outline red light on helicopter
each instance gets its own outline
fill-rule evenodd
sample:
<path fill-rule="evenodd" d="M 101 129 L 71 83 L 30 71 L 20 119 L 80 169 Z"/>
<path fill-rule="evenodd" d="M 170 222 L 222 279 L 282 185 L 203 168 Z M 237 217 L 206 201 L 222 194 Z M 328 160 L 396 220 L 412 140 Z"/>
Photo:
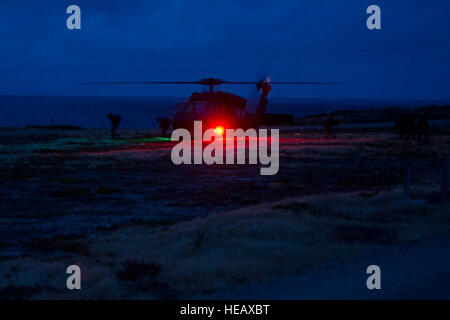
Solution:
<path fill-rule="evenodd" d="M 214 131 L 217 135 L 218 134 L 222 135 L 224 132 L 224 128 L 221 126 L 217 126 Z"/>

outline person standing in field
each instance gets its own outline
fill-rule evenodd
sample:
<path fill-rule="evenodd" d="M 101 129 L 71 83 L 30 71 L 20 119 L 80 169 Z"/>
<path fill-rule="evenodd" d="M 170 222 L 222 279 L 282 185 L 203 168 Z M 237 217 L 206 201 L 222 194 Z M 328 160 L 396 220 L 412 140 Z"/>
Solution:
<path fill-rule="evenodd" d="M 157 120 L 159 123 L 160 127 L 162 131 L 162 136 L 165 137 L 167 136 L 167 131 L 169 130 L 171 121 L 170 120 L 169 118 L 165 117 L 163 118 L 158 118 Z"/>
<path fill-rule="evenodd" d="M 428 114 L 424 113 L 419 116 L 417 124 L 417 140 L 418 142 L 422 141 L 422 136 L 423 138 L 423 142 L 427 144 L 430 140 L 430 126 L 427 120 L 427 115 Z"/>
<path fill-rule="evenodd" d="M 337 126 L 337 121 L 334 119 L 335 115 L 334 113 L 330 113 L 324 122 L 324 126 L 326 133 L 325 137 L 323 138 L 327 139 L 330 138 L 330 137 L 335 139 L 336 137 L 333 131 L 333 127 Z"/>
<path fill-rule="evenodd" d="M 108 117 L 110 121 L 112 126 L 111 131 L 111 139 L 114 139 L 116 134 L 116 131 L 118 128 L 122 119 L 120 115 L 118 114 L 112 115 L 114 114 L 108 114 L 107 119 Z"/>

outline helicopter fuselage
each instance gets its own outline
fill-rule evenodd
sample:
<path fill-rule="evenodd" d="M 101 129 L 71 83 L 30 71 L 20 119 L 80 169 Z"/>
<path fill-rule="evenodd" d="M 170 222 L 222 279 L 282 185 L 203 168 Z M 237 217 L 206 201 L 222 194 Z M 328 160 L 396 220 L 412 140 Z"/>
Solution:
<path fill-rule="evenodd" d="M 247 113 L 245 109 L 247 101 L 243 98 L 236 95 L 220 91 L 212 92 L 194 93 L 187 102 L 180 103 L 175 106 L 175 111 L 173 115 L 172 122 L 173 129 L 184 128 L 192 131 L 193 127 L 194 121 L 202 121 L 204 128 L 240 128 L 245 129 L 257 124 L 255 115 Z"/>

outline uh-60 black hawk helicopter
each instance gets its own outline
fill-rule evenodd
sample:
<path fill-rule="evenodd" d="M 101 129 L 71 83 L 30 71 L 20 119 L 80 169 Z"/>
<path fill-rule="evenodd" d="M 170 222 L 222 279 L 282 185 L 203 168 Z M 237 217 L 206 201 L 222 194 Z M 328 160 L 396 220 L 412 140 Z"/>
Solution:
<path fill-rule="evenodd" d="M 225 129 L 238 129 L 256 128 L 262 125 L 270 125 L 284 123 L 289 123 L 294 121 L 293 116 L 286 114 L 270 114 L 266 113 L 266 107 L 268 103 L 268 95 L 272 88 L 271 84 L 280 85 L 327 85 L 342 84 L 338 82 L 271 82 L 267 79 L 258 81 L 226 81 L 214 78 L 208 78 L 197 81 L 124 81 L 88 83 L 92 84 L 117 85 L 161 84 L 166 85 L 190 85 L 195 84 L 204 85 L 209 87 L 209 91 L 199 92 L 194 92 L 186 102 L 178 103 L 175 107 L 171 122 L 173 129 L 183 128 L 193 131 L 194 121 L 202 121 L 202 126 L 204 130 L 212 128 L 219 133 L 224 133 Z M 257 90 L 261 91 L 260 97 L 255 111 L 252 112 L 247 109 L 247 99 L 231 93 L 220 91 L 214 91 L 214 86 L 220 85 L 256 85 Z"/>

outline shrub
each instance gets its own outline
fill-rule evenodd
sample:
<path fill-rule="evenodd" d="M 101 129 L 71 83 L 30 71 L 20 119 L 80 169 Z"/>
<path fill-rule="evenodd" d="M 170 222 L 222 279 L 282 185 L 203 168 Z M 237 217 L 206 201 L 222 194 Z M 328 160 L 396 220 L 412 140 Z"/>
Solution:
<path fill-rule="evenodd" d="M 77 187 L 71 187 L 73 188 L 60 189 L 52 193 L 53 196 L 58 197 L 73 197 L 86 196 L 91 194 L 91 190 L 89 188 Z"/>
<path fill-rule="evenodd" d="M 153 279 L 157 274 L 161 272 L 162 267 L 160 263 L 154 261 L 146 262 L 142 260 L 130 259 L 122 263 L 122 269 L 117 273 L 117 277 L 121 280 L 134 282 L 140 279 L 148 278 Z"/>

